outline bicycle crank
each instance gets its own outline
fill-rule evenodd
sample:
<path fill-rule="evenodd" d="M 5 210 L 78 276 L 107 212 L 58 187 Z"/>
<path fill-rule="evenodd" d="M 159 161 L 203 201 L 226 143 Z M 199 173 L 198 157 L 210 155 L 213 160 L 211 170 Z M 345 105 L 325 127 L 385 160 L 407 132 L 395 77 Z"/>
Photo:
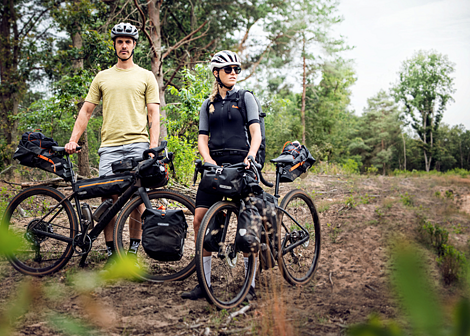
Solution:
<path fill-rule="evenodd" d="M 92 241 L 91 239 L 87 234 L 82 242 L 82 233 L 79 233 L 74 237 L 72 246 L 75 252 L 79 255 L 84 255 L 86 254 L 91 250 L 92 246 Z"/>

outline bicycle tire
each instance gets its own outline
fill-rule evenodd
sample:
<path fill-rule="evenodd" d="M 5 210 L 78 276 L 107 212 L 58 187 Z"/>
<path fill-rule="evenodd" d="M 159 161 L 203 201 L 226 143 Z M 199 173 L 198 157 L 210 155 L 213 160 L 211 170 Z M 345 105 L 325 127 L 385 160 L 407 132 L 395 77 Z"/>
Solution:
<path fill-rule="evenodd" d="M 78 232 L 78 220 L 70 200 L 63 201 L 65 197 L 62 193 L 55 189 L 43 186 L 35 186 L 22 191 L 13 198 L 8 205 L 3 217 L 2 224 L 22 238 L 22 250 L 14 252 L 6 257 L 15 269 L 24 274 L 40 277 L 54 273 L 64 267 L 73 255 L 72 241 L 66 242 L 39 234 L 31 231 L 33 224 L 36 229 L 40 229 L 72 239 Z M 41 222 L 36 222 L 61 201 L 64 202 Z M 68 222 L 68 226 L 62 223 Z"/>
<path fill-rule="evenodd" d="M 282 211 L 278 209 L 278 235 L 279 239 L 278 246 L 280 253 L 278 253 L 278 261 L 283 277 L 292 285 L 303 285 L 309 282 L 315 274 L 320 256 L 321 246 L 321 237 L 320 220 L 312 199 L 307 193 L 301 190 L 291 190 L 283 199 L 280 206 L 283 209 L 308 231 L 309 235 L 309 239 L 305 242 L 293 248 L 290 252 L 285 253 L 288 248 L 307 236 L 302 229 L 287 215 Z"/>
<path fill-rule="evenodd" d="M 142 247 L 139 248 L 138 255 L 139 264 L 142 268 L 143 272 L 137 275 L 140 279 L 152 282 L 163 282 L 168 281 L 183 280 L 190 276 L 195 270 L 195 263 L 194 259 L 195 251 L 195 247 L 193 228 L 193 221 L 195 210 L 195 205 L 192 199 L 176 191 L 165 189 L 158 189 L 147 192 L 153 207 L 157 209 L 160 205 L 164 205 L 166 209 L 183 209 L 188 226 L 184 248 L 184 254 L 181 260 L 177 261 L 158 261 L 151 258 L 147 255 Z M 128 221 L 133 210 L 137 209 L 143 202 L 140 196 L 130 200 L 123 208 L 120 212 L 117 219 L 113 234 L 116 252 L 119 257 L 123 257 L 127 253 L 129 246 L 127 236 L 130 235 Z"/>
<path fill-rule="evenodd" d="M 232 258 L 233 265 L 228 263 L 229 258 L 221 259 L 218 255 L 214 256 L 217 252 L 212 253 L 211 266 L 211 290 L 208 286 L 204 270 L 203 249 L 205 235 L 208 230 L 208 226 L 214 216 L 222 211 L 225 215 L 225 225 L 228 225 L 226 237 L 225 241 L 221 242 L 225 249 L 233 247 L 237 228 L 238 208 L 233 202 L 220 201 L 212 205 L 204 217 L 198 232 L 196 247 L 196 269 L 199 284 L 206 294 L 207 301 L 220 309 L 230 309 L 235 307 L 242 303 L 249 291 L 254 274 L 255 257 L 251 253 L 248 259 L 247 271 L 245 274 L 245 268 L 243 256 L 241 252 L 236 252 L 237 258 L 234 263 Z"/>

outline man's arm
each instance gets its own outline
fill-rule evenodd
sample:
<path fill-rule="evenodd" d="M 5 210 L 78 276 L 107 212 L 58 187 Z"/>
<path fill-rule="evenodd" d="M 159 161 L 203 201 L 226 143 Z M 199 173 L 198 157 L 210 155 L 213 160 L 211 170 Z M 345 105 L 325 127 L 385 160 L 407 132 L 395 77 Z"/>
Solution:
<path fill-rule="evenodd" d="M 147 108 L 149 124 L 150 146 L 150 148 L 158 147 L 158 144 L 160 132 L 160 117 L 159 104 L 153 103 L 149 103 L 151 104 L 147 104 Z"/>
<path fill-rule="evenodd" d="M 76 152 L 77 143 L 85 130 L 87 126 L 89 120 L 96 105 L 92 103 L 88 102 L 84 102 L 75 123 L 69 143 L 65 144 L 65 149 L 67 153 L 71 154 Z"/>

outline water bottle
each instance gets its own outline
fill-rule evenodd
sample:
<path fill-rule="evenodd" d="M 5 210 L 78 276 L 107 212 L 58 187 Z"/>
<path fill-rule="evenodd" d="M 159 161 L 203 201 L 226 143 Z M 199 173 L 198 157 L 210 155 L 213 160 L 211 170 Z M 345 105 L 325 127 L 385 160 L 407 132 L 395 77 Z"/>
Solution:
<path fill-rule="evenodd" d="M 102 202 L 98 208 L 97 208 L 93 214 L 93 218 L 98 224 L 100 221 L 109 210 L 113 204 L 113 200 L 111 199 L 106 199 L 103 203 Z"/>

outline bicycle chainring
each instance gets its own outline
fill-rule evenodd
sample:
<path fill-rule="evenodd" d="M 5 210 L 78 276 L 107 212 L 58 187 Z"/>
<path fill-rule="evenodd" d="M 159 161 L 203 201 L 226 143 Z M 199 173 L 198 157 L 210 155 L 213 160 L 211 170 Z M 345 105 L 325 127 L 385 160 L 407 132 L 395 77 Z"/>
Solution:
<path fill-rule="evenodd" d="M 92 247 L 92 243 L 91 239 L 88 234 L 87 236 L 86 234 L 84 242 L 80 241 L 82 240 L 82 233 L 79 233 L 74 237 L 72 246 L 75 252 L 79 255 L 84 255 L 88 253 L 91 249 Z"/>

